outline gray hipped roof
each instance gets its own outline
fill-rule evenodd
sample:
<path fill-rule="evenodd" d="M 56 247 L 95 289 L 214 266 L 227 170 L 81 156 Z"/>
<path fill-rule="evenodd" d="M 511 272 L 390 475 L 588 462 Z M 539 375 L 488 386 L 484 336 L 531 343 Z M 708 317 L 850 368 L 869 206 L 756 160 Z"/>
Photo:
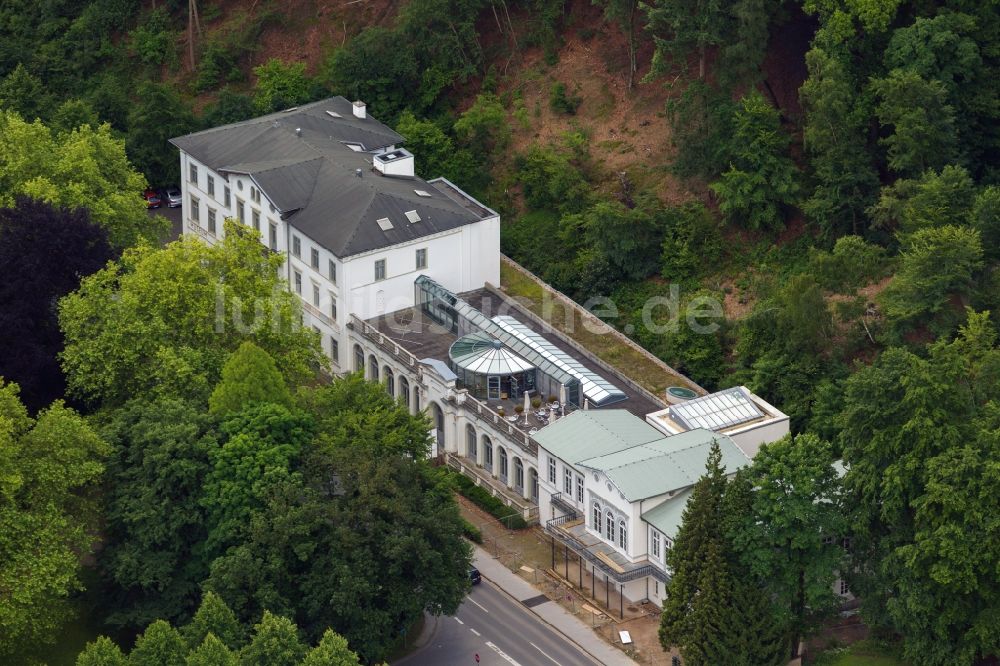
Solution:
<path fill-rule="evenodd" d="M 419 178 L 382 176 L 372 170 L 372 154 L 353 150 L 345 144 L 357 144 L 368 152 L 403 142 L 403 137 L 373 118 L 355 118 L 350 101 L 338 96 L 285 111 L 172 139 L 171 143 L 210 168 L 222 174 L 237 173 L 249 175 L 290 224 L 340 258 L 390 246 L 473 223 L 493 214 L 458 199 L 446 182 L 429 183 Z M 411 223 L 406 214 L 415 210 L 419 221 Z M 384 217 L 389 219 L 391 228 L 379 223 Z M 417 189 L 431 196 L 418 196 Z"/>

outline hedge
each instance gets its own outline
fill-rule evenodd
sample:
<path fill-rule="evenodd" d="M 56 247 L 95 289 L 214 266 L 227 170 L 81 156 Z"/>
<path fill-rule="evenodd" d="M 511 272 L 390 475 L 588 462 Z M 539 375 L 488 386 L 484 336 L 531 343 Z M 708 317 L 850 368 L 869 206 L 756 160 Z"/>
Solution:
<path fill-rule="evenodd" d="M 473 524 L 463 518 L 462 520 L 463 536 L 477 544 L 483 544 L 483 539 L 481 531 Z"/>
<path fill-rule="evenodd" d="M 436 471 L 454 490 L 465 497 L 497 519 L 510 529 L 522 529 L 528 525 L 521 515 L 483 488 L 477 485 L 469 478 L 446 467 L 439 467 Z"/>

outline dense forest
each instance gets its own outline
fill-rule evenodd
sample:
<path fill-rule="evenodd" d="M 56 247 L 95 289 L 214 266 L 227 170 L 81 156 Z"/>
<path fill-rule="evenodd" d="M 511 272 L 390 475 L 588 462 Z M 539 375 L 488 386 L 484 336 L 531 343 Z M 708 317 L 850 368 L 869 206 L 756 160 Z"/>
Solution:
<path fill-rule="evenodd" d="M 190 324 L 211 301 L 206 280 L 224 275 L 237 297 L 273 298 L 274 273 L 239 236 L 211 251 L 188 241 L 154 250 L 164 231 L 146 217 L 138 191 L 180 180 L 170 137 L 337 94 L 359 99 L 406 138 L 422 176 L 446 176 L 502 213 L 503 251 L 579 302 L 610 295 L 619 309 L 611 323 L 709 390 L 743 383 L 791 415 L 795 435 L 728 484 L 711 463 L 675 551 L 676 598 L 692 603 L 701 587 L 729 590 L 698 613 L 736 612 L 765 589 L 779 644 L 808 633 L 833 610 L 822 591 L 828 552 L 803 532 L 849 536 L 845 571 L 868 625 L 916 664 L 969 664 L 1000 651 L 1000 505 L 997 313 L 1000 292 L 1000 7 L 970 0 L 650 0 L 490 0 L 375 2 L 356 10 L 304 3 L 104 0 L 10 1 L 0 9 L 0 338 L 0 591 L 28 581 L 14 603 L 0 604 L 0 654 L 24 656 L 66 622 L 84 558 L 111 607 L 103 609 L 102 630 L 131 637 L 146 628 L 178 650 L 252 650 L 251 631 L 300 631 L 296 662 L 321 649 L 332 626 L 366 662 L 386 658 L 393 634 L 425 609 L 450 609 L 462 598 L 464 579 L 414 598 L 404 588 L 331 590 L 316 572 L 370 567 L 336 545 L 341 536 L 361 552 L 383 552 L 374 534 L 350 532 L 345 516 L 369 511 L 367 478 L 379 478 L 399 491 L 395 519 L 413 526 L 404 546 L 426 554 L 394 581 L 442 575 L 438 552 L 464 557 L 457 511 L 413 454 L 426 427 L 356 380 L 316 388 L 309 379 L 322 359 L 309 335 L 219 341 Z M 724 305 L 716 333 L 645 327 L 646 303 L 677 285 L 684 303 L 707 295 Z M 236 618 L 240 633 L 213 642 L 186 630 L 206 592 Z M 663 634 L 692 663 L 719 663 L 679 610 L 667 606 Z M 318 613 L 323 593 L 368 601 L 341 618 Z M 767 500 L 757 490 L 797 475 L 816 485 Z M 573 80 L 565 67 L 579 53 L 597 54 L 604 67 Z M 239 458 L 251 451 L 262 457 L 263 478 L 240 478 Z M 359 486 L 346 496 L 331 490 L 330 469 L 346 470 Z M 780 534 L 752 529 L 782 512 L 796 514 Z M 274 45 L 288 40 L 309 44 L 308 58 L 288 57 Z M 326 26 L 322 40 L 296 40 L 312 24 Z M 843 479 L 825 477 L 836 459 L 848 469 Z M 837 513 L 805 511 L 822 497 Z M 293 317 L 294 306 L 277 301 L 275 317 Z M 156 289 L 162 280 L 185 286 L 178 294 Z M 781 656 L 762 644 L 758 664 Z M 101 531 L 96 570 L 87 555 Z M 346 526 L 342 536 L 318 528 L 331 522 Z M 387 447 L 395 454 L 373 461 L 367 453 Z M 748 640 L 730 635 L 721 651 Z"/>

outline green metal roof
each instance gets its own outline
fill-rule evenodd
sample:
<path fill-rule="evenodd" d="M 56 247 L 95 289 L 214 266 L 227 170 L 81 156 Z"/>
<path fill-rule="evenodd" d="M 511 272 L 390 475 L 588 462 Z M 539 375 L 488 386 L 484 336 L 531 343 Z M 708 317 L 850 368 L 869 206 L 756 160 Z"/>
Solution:
<path fill-rule="evenodd" d="M 533 437 L 539 445 L 570 464 L 576 464 L 581 461 L 609 454 L 663 438 L 663 433 L 626 410 L 604 409 L 596 410 L 577 410 L 539 430 Z"/>
<path fill-rule="evenodd" d="M 705 465 L 713 439 L 718 442 L 722 455 L 721 464 L 729 474 L 750 463 L 749 459 L 726 435 L 703 429 L 698 429 L 640 444 L 579 461 L 580 466 L 605 473 L 629 502 L 663 494 L 693 485 L 705 473 Z"/>
<path fill-rule="evenodd" d="M 641 515 L 641 519 L 670 538 L 675 539 L 682 521 L 682 516 L 688 500 L 693 492 L 693 488 L 688 488 L 680 493 Z"/>

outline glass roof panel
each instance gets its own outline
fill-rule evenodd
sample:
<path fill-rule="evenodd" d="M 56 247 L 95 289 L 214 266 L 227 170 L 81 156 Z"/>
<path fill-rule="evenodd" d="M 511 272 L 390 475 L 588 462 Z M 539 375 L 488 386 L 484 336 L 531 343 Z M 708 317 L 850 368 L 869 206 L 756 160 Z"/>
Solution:
<path fill-rule="evenodd" d="M 521 322 L 507 315 L 501 315 L 493 318 L 492 322 L 510 336 L 518 341 L 518 345 L 508 342 L 511 347 L 515 349 L 519 346 L 532 350 L 554 366 L 579 379 L 584 396 L 596 405 L 601 405 L 626 399 L 626 395 L 610 382 L 587 368 L 566 352 Z"/>
<path fill-rule="evenodd" d="M 669 407 L 670 417 L 689 429 L 702 428 L 718 430 L 748 422 L 765 416 L 742 388 L 737 387 L 711 394 Z"/>

